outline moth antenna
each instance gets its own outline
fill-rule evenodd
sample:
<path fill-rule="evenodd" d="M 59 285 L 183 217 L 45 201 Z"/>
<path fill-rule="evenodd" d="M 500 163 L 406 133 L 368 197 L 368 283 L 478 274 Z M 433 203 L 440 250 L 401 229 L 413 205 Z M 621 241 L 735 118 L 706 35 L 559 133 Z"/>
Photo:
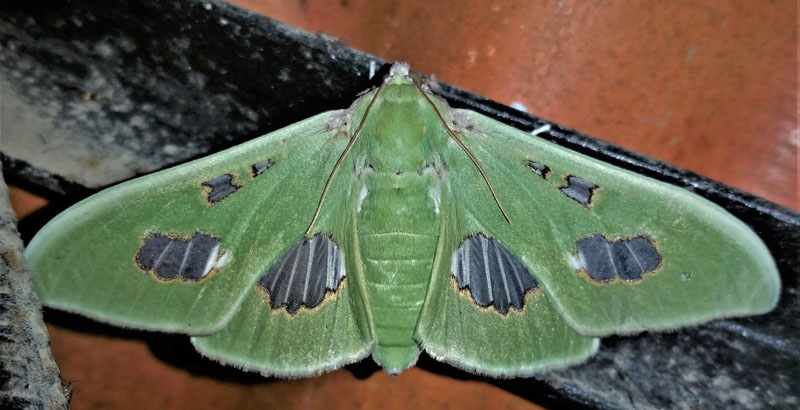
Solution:
<path fill-rule="evenodd" d="M 506 221 L 510 224 L 510 219 L 502 205 L 491 182 L 478 160 L 456 134 L 447 124 L 443 117 L 436 106 L 433 102 L 417 83 L 412 81 L 415 86 L 425 98 L 431 106 L 448 134 L 462 149 L 472 161 L 479 171 L 491 192 L 493 198 Z"/>
<path fill-rule="evenodd" d="M 383 83 L 377 90 L 368 105 L 356 130 L 334 166 L 327 180 L 317 206 L 316 210 L 307 230 L 305 236 L 309 235 L 321 211 L 321 207 L 329 189 L 333 179 L 347 155 L 360 135 L 369 113 L 372 107 L 383 87 Z"/>

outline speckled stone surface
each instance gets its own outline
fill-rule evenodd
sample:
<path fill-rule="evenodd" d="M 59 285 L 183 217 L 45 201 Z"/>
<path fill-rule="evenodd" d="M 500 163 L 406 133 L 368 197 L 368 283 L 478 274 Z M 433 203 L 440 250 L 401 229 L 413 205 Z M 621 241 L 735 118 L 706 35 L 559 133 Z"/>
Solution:
<path fill-rule="evenodd" d="M 65 391 L 69 391 L 68 383 L 63 391 L 58 368 L 49 349 L 49 339 L 42 317 L 40 303 L 34 291 L 30 272 L 25 267 L 23 261 L 23 244 L 16 229 L 17 220 L 9 202 L 9 194 L 1 171 L 0 174 L 0 408 L 10 410 L 43 409 L 63 410 L 68 408 L 68 400 L 65 396 Z"/>

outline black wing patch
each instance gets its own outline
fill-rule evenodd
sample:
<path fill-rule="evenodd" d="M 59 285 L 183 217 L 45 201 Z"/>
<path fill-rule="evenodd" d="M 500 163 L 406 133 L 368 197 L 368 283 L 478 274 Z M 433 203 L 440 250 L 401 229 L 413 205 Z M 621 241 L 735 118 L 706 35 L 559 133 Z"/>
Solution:
<path fill-rule="evenodd" d="M 567 175 L 567 185 L 559 188 L 566 196 L 585 206 L 590 206 L 594 192 L 599 186 L 589 181 L 572 175 Z"/>
<path fill-rule="evenodd" d="M 251 172 L 254 178 L 255 177 L 259 176 L 271 168 L 276 163 L 272 159 L 268 159 L 257 163 L 251 166 Z"/>
<path fill-rule="evenodd" d="M 581 239 L 577 243 L 577 247 L 579 263 L 578 269 L 583 269 L 592 280 L 599 282 L 608 282 L 618 278 L 627 281 L 633 281 L 641 279 L 644 273 L 655 271 L 661 263 L 662 257 L 650 240 L 643 236 L 637 236 L 632 238 L 609 241 L 602 235 L 598 234 L 593 236 Z"/>
<path fill-rule="evenodd" d="M 550 168 L 547 165 L 530 160 L 526 161 L 526 166 L 543 179 L 547 179 L 551 172 Z"/>
<path fill-rule="evenodd" d="M 229 174 L 224 174 L 200 184 L 211 188 L 211 191 L 207 195 L 207 201 L 213 205 L 221 201 L 238 190 L 241 186 L 233 183 L 233 175 Z"/>
<path fill-rule="evenodd" d="M 136 262 L 139 268 L 147 272 L 151 272 L 159 279 L 168 281 L 176 279 L 187 281 L 198 281 L 204 278 L 213 270 L 222 266 L 227 260 L 227 254 L 220 255 L 220 239 L 196 231 L 191 238 L 185 239 L 177 236 L 160 233 L 152 234 L 145 238 L 145 242 L 139 249 L 135 257 Z"/>
<path fill-rule="evenodd" d="M 257 286 L 269 293 L 270 305 L 272 309 L 278 309 L 285 305 L 287 312 L 292 314 L 298 311 L 301 307 L 314 308 L 320 304 L 328 291 L 336 291 L 345 276 L 345 272 L 343 256 L 339 251 L 337 245 L 329 238 L 318 234 L 311 238 L 303 237 L 294 244 L 275 261 L 259 279 Z"/>
<path fill-rule="evenodd" d="M 523 309 L 526 292 L 538 288 L 538 282 L 522 262 L 497 240 L 479 234 L 465 240 L 456 252 L 453 259 L 452 272 L 460 289 L 468 288 L 476 304 L 482 307 L 493 305 L 498 312 L 505 315 L 511 305 L 519 310 Z"/>

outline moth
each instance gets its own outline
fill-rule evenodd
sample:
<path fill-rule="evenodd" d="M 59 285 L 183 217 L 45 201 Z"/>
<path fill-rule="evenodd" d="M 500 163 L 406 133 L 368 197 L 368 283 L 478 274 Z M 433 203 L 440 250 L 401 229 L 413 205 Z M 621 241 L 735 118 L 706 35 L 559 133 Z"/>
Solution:
<path fill-rule="evenodd" d="M 323 113 L 217 154 L 114 186 L 73 206 L 45 225 L 25 250 L 38 294 L 46 305 L 126 327 L 187 334 L 201 355 L 264 375 L 298 377 L 315 375 L 370 356 L 392 375 L 414 365 L 421 351 L 464 370 L 499 377 L 515 377 L 580 363 L 597 351 L 599 336 L 675 328 L 724 317 L 765 313 L 776 305 L 781 284 L 776 266 L 763 242 L 745 224 L 716 205 L 688 191 L 590 158 L 467 110 L 452 109 L 417 79 L 405 64 L 395 64 L 380 86 L 360 96 L 349 109 Z"/>

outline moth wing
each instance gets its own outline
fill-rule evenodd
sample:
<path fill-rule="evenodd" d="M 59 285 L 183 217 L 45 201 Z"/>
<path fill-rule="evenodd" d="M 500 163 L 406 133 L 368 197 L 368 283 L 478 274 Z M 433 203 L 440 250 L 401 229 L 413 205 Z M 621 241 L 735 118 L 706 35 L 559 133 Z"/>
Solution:
<path fill-rule="evenodd" d="M 541 285 L 524 264 L 499 240 L 486 234 L 486 227 L 476 225 L 475 217 L 463 204 L 466 192 L 456 193 L 459 180 L 450 177 L 459 170 L 454 169 L 451 161 L 448 165 L 452 173 L 444 179 L 440 195 L 441 229 L 428 290 L 415 331 L 415 337 L 423 350 L 433 357 L 468 371 L 498 377 L 528 376 L 532 373 L 579 363 L 596 352 L 599 344 L 598 339 L 582 336 L 569 327 L 553 306 Z"/>
<path fill-rule="evenodd" d="M 328 236 L 316 235 L 310 239 L 301 238 L 260 277 L 258 283 L 250 290 L 240 308 L 225 327 L 212 335 L 191 337 L 192 343 L 201 354 L 231 365 L 268 376 L 295 377 L 309 377 L 360 360 L 371 352 L 373 344 L 364 295 L 359 289 L 359 277 L 351 263 L 346 267 L 344 259 L 354 254 L 342 251 Z M 276 277 L 284 285 L 274 286 Z"/>
<path fill-rule="evenodd" d="M 595 353 L 599 345 L 598 339 L 581 335 L 571 328 L 553 305 L 536 274 L 508 248 L 504 238 L 496 235 L 491 226 L 506 223 L 490 196 L 487 208 L 474 206 L 473 201 L 485 201 L 487 197 L 477 194 L 478 190 L 489 191 L 479 173 L 479 185 L 472 180 L 476 173 L 474 165 L 458 146 L 451 143 L 445 156 L 446 165 L 438 194 L 438 204 L 442 222 L 428 290 L 415 331 L 415 338 L 430 356 L 471 372 L 499 377 L 527 376 L 533 373 L 579 363 Z"/>
<path fill-rule="evenodd" d="M 192 343 L 199 352 L 210 358 L 267 376 L 304 377 L 316 375 L 362 359 L 371 352 L 375 340 L 363 269 L 359 261 L 355 219 L 358 196 L 351 194 L 354 186 L 351 175 L 342 174 L 333 180 L 310 238 L 303 237 L 296 242 L 259 276 L 257 283 L 248 290 L 246 298 L 232 319 L 223 329 L 211 335 L 192 337 Z"/>
<path fill-rule="evenodd" d="M 452 143 L 447 158 L 453 200 L 463 204 L 462 230 L 471 233 L 480 232 L 501 242 L 529 269 L 539 282 L 548 301 L 570 326 L 581 334 L 593 336 L 634 333 L 649 329 L 668 329 L 723 317 L 765 313 L 776 305 L 780 290 L 780 280 L 775 263 L 765 245 L 748 226 L 715 204 L 685 190 L 608 164 L 556 145 L 470 111 L 456 109 L 454 118 L 461 118 L 457 132 L 483 166 L 510 218 L 510 223 L 505 221 L 473 163 L 456 158 L 464 155 Z M 436 276 L 448 275 L 446 262 Z"/>
<path fill-rule="evenodd" d="M 251 298 L 257 281 L 274 261 L 302 237 L 313 214 L 326 179 L 348 139 L 341 125 L 332 127 L 331 121 L 342 116 L 342 112 L 324 113 L 216 154 L 114 186 L 80 202 L 50 221 L 33 239 L 26 250 L 26 259 L 33 272 L 36 290 L 45 305 L 82 314 L 98 320 L 129 327 L 201 335 L 216 332 L 228 323 L 246 298 Z"/>

